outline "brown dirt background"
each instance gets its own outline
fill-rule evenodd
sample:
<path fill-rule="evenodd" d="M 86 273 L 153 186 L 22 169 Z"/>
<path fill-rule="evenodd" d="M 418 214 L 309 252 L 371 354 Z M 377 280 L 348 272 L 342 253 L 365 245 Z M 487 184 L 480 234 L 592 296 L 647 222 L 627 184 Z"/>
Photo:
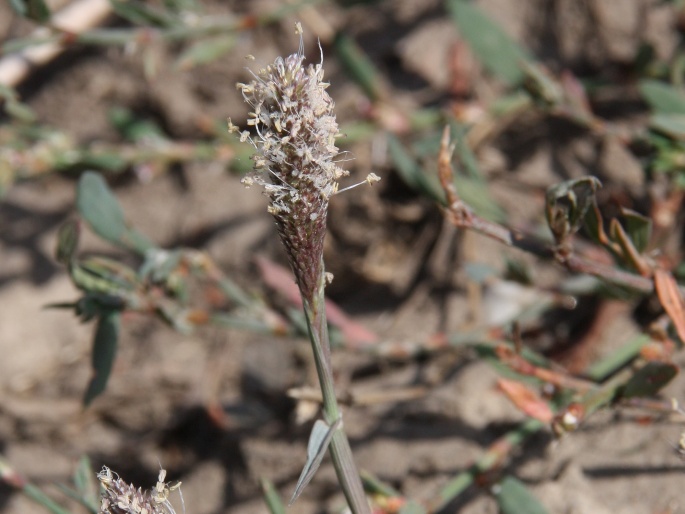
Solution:
<path fill-rule="evenodd" d="M 173 480 L 182 480 L 186 512 L 196 514 L 265 512 L 259 488 L 260 476 L 273 480 L 284 498 L 291 493 L 303 462 L 309 427 L 293 423 L 293 403 L 284 396 L 288 387 L 315 383 L 306 343 L 214 328 L 183 337 L 154 320 L 126 317 L 119 356 L 107 392 L 85 413 L 79 405 L 88 376 L 92 325 L 82 325 L 68 312 L 42 309 L 47 304 L 76 298 L 77 293 L 52 256 L 58 226 L 74 213 L 74 178 L 55 176 L 15 186 L 0 203 L 0 449 L 16 468 L 44 489 L 55 493 L 54 482 L 67 482 L 80 455 L 89 454 L 97 470 L 104 463 L 138 486 L 153 486 L 161 462 Z M 471 234 L 459 240 L 431 206 L 399 187 L 384 160 L 372 159 L 373 140 L 349 148 L 356 159 L 348 164 L 354 179 L 374 170 L 385 179 L 378 187 L 357 189 L 333 201 L 327 263 L 337 276 L 330 295 L 355 318 L 389 339 L 412 340 L 442 329 L 459 330 L 468 320 L 464 280 L 448 258 L 455 240 L 474 260 L 502 267 L 504 251 L 497 245 Z M 432 383 L 430 392 L 420 399 L 347 409 L 345 422 L 358 463 L 412 498 L 427 499 L 523 417 L 494 387 L 496 373 L 467 353 L 443 353 L 418 361 L 393 364 L 339 351 L 333 358 L 340 383 L 357 391 L 383 392 L 420 383 Z M 271 61 L 283 48 L 295 50 L 294 15 L 277 26 L 242 33 L 234 53 L 186 73 L 168 66 L 175 48 L 159 48 L 160 72 L 153 80 L 145 80 L 140 58 L 117 50 L 72 51 L 32 77 L 21 93 L 42 119 L 82 140 L 116 140 L 105 113 L 113 105 L 125 105 L 160 122 L 175 138 L 196 137 L 198 115 L 243 120 L 246 112 L 233 83 L 246 79 L 244 55 L 254 54 L 260 64 Z M 527 483 L 552 514 L 657 513 L 685 504 L 683 466 L 672 450 L 683 427 L 673 423 L 639 424 L 631 413 L 604 411 L 593 417 L 579 432 L 555 442 L 549 432 L 539 434 L 515 454 L 507 469 Z M 144 184 L 131 178 L 114 181 L 117 195 L 136 226 L 163 246 L 192 245 L 206 249 L 232 277 L 255 291 L 263 290 L 252 260 L 257 253 L 284 262 L 260 191 L 243 189 L 236 176 L 215 165 L 189 165 Z M 478 4 L 553 69 L 618 73 L 643 39 L 652 42 L 659 53 L 667 56 L 677 42 L 672 7 L 655 1 L 627 0 L 602 1 L 482 0 Z M 643 178 L 636 159 L 619 150 L 595 145 L 584 132 L 564 124 L 537 119 L 510 129 L 480 156 L 496 197 L 519 227 L 540 220 L 543 188 L 565 177 L 598 173 L 612 189 L 640 193 Z M 399 103 L 440 102 L 447 79 L 446 50 L 458 35 L 439 1 L 397 0 L 343 8 L 326 4 L 319 9 L 334 24 L 354 36 L 394 86 Z M 290 512 L 336 512 L 343 503 L 328 459 Z M 342 122 L 358 117 L 362 96 L 330 57 L 325 68 Z M 639 330 L 630 315 L 633 305 L 611 305 L 598 338 L 598 355 Z M 498 510 L 487 490 L 473 489 L 449 510 L 466 514 L 494 513 Z M 21 495 L 0 484 L 0 513 L 30 514 L 43 511 Z M 219 13 L 267 12 L 276 2 L 208 2 L 206 9 Z M 637 94 L 628 89 L 602 107 L 616 119 L 634 117 Z M 202 406 L 217 398 L 236 418 L 236 429 L 222 430 L 213 425 Z M 5 4 L 0 6 L 0 34 L 13 35 L 18 23 Z M 597 312 L 597 304 L 580 305 L 573 323 L 589 327 Z M 116 252 L 92 237 L 86 237 L 84 251 Z M 540 284 L 559 278 L 551 266 L 538 267 Z M 665 394 L 683 399 L 681 378 L 670 385 Z M 306 53 L 316 55 L 315 36 L 307 32 Z M 500 308 L 485 297 L 484 311 Z"/>

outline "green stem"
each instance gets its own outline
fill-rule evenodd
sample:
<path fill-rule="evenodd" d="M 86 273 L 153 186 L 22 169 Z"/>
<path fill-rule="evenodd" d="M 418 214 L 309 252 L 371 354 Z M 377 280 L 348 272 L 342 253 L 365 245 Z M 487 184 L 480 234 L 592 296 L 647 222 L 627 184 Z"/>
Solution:
<path fill-rule="evenodd" d="M 513 448 L 518 447 L 528 438 L 543 428 L 545 424 L 535 418 L 529 418 L 513 430 L 509 432 L 492 444 L 487 450 L 476 462 L 445 485 L 439 493 L 439 498 L 429 506 L 429 512 L 439 512 L 474 483 L 477 477 L 501 465 Z"/>
<path fill-rule="evenodd" d="M 323 398 L 323 413 L 325 421 L 330 425 L 336 422 L 342 415 L 336 399 L 330 356 L 330 348 L 325 310 L 325 302 L 324 291 L 325 279 L 322 265 L 322 271 L 319 281 L 318 292 L 310 302 L 303 294 L 303 304 L 308 326 L 314 358 Z M 354 462 L 349 442 L 342 424 L 331 440 L 330 447 L 331 455 L 338 479 L 351 510 L 353 514 L 372 514 L 364 492 L 359 472 Z"/>

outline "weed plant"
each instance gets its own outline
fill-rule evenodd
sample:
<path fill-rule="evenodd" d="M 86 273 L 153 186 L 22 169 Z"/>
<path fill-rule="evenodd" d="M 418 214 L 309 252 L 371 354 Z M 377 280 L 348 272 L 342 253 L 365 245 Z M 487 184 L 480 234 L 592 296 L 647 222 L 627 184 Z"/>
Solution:
<path fill-rule="evenodd" d="M 486 106 L 469 98 L 473 91 L 457 91 L 452 105 L 407 109 L 394 100 L 393 85 L 344 29 L 336 31 L 318 16 L 317 2 L 295 2 L 265 15 L 246 14 L 220 18 L 204 13 L 199 1 L 171 0 L 159 5 L 135 0 L 109 2 L 110 10 L 125 27 L 90 27 L 74 33 L 64 29 L 43 0 L 12 0 L 14 10 L 44 31 L 3 42 L 3 57 L 36 58 L 27 50 L 46 46 L 129 47 L 152 63 L 153 43 L 182 49 L 177 62 L 180 71 L 239 53 L 238 36 L 261 27 L 285 27 L 292 12 L 306 18 L 319 38 L 320 61 L 306 64 L 301 25 L 299 50 L 251 74 L 251 81 L 237 85 L 251 110 L 245 131 L 220 119 L 201 118 L 204 138 L 181 142 L 124 107 L 109 114 L 121 142 L 77 141 L 61 127 L 43 124 L 0 69 L 0 98 L 6 116 L 0 126 L 0 193 L 9 194 L 18 183 L 55 173 L 78 175 L 76 204 L 80 220 L 67 221 L 59 231 L 57 255 L 81 295 L 76 301 L 51 306 L 72 310 L 82 321 L 95 321 L 92 351 L 92 379 L 83 387 L 85 408 L 106 392 L 117 353 L 122 314 L 134 312 L 155 318 L 185 334 L 207 325 L 292 338 L 309 338 L 321 391 L 306 398 L 321 404 L 322 417 L 312 425 L 304 467 L 289 501 L 295 502 L 329 452 L 351 513 L 413 514 L 447 512 L 473 484 L 489 484 L 501 511 L 508 514 L 543 514 L 547 510 L 505 464 L 529 437 L 544 430 L 570 438 L 595 411 L 629 406 L 663 414 L 682 413 L 676 402 L 659 394 L 680 370 L 673 359 L 685 338 L 685 307 L 680 249 L 668 252 L 663 242 L 679 225 L 685 170 L 685 94 L 682 88 L 685 48 L 681 43 L 666 62 L 645 49 L 631 64 L 646 116 L 633 126 L 601 118 L 593 109 L 591 81 L 551 71 L 468 0 L 444 0 L 445 10 L 459 31 L 462 42 L 498 85 L 498 96 Z M 629 301 L 652 297 L 661 308 L 654 321 L 603 359 L 592 361 L 580 371 L 565 369 L 546 356 L 525 346 L 519 328 L 525 313 L 501 325 L 397 341 L 359 327 L 340 313 L 334 317 L 324 291 L 332 278 L 323 264 L 329 205 L 345 176 L 342 132 L 348 142 L 379 138 L 386 144 L 391 176 L 441 211 L 444 222 L 464 231 L 476 232 L 587 280 L 581 283 L 560 279 L 557 299 L 589 295 Z M 331 346 L 337 340 L 340 351 L 367 352 L 381 363 L 425 357 L 443 350 L 468 348 L 502 374 L 497 387 L 524 415 L 524 421 L 494 441 L 472 464 L 420 500 L 412 500 L 371 474 L 358 471 L 347 436 L 331 359 Z M 106 179 L 137 169 L 139 179 L 165 173 L 171 164 L 218 162 L 243 175 L 244 186 L 262 186 L 295 280 L 303 311 L 282 309 L 242 287 L 203 251 L 186 248 L 161 248 L 130 223 Z M 479 165 L 479 151 L 502 131 L 527 117 L 562 119 L 602 145 L 614 144 L 642 161 L 644 175 L 654 191 L 649 210 L 641 212 L 622 206 L 609 217 L 599 199 L 603 183 L 591 174 L 552 185 L 544 193 L 545 232 L 512 228 L 502 207 L 493 200 Z M 161 471 L 156 487 L 145 493 L 105 467 L 97 476 L 85 457 L 65 494 L 95 514 L 174 514 L 170 498 L 176 490 Z M 367 118 L 339 127 L 323 73 L 323 53 L 330 53 L 364 94 L 369 105 Z M 0 455 L 0 479 L 56 514 L 70 511 L 31 483 Z M 107 242 L 137 257 L 137 269 L 118 258 L 80 255 L 79 240 L 83 224 Z M 265 476 L 264 497 L 272 514 L 286 512 L 280 495 Z M 191 293 L 198 289 L 220 291 L 220 308 L 200 306 Z M 542 299 L 533 305 L 538 317 L 555 303 Z M 261 261 L 271 276 L 280 276 L 274 263 Z M 275 287 L 287 297 L 288 282 L 278 278 Z M 244 162 L 249 154 L 255 168 L 245 175 Z M 675 2 L 669 8 L 683 16 L 683 7 Z M 466 270 L 469 280 L 477 283 L 477 271 Z M 518 269 L 522 281 L 535 273 Z M 363 183 L 379 180 L 371 173 Z"/>

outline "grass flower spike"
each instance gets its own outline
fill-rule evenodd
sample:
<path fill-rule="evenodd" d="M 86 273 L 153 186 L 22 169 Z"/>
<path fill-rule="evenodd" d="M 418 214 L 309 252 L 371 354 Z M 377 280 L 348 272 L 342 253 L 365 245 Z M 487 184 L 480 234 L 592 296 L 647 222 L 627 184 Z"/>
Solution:
<path fill-rule="evenodd" d="M 170 487 L 168 483 L 164 482 L 166 471 L 161 469 L 156 487 L 149 491 L 143 491 L 132 484 L 128 484 L 121 479 L 106 466 L 97 475 L 102 487 L 101 502 L 99 514 L 177 514 L 168 499 L 170 492 L 178 488 L 180 483 Z"/>
<path fill-rule="evenodd" d="M 247 84 L 237 84 L 245 100 L 252 108 L 247 124 L 254 127 L 255 136 L 240 130 L 229 121 L 229 130 L 240 134 L 240 139 L 251 143 L 257 149 L 254 156 L 255 170 L 242 181 L 247 186 L 255 184 L 263 186 L 270 201 L 268 210 L 275 218 L 280 237 L 286 249 L 302 298 L 310 339 L 323 399 L 323 420 L 317 421 L 312 430 L 309 447 L 315 449 L 314 455 L 310 453 L 290 502 L 295 501 L 315 472 L 325 453 L 329 448 L 340 484 L 353 514 L 369 514 L 370 510 L 342 423 L 342 415 L 336 399 L 330 357 L 330 346 L 326 319 L 324 291 L 326 276 L 323 260 L 323 248 L 329 199 L 338 191 L 338 180 L 348 173 L 337 165 L 338 149 L 334 141 L 338 135 L 338 125 L 333 111 L 334 103 L 326 91 L 328 84 L 323 81 L 322 63 L 305 66 L 301 25 L 297 24 L 297 32 L 300 36 L 299 51 L 285 58 L 279 57 L 270 65 L 253 75 L 254 80 Z M 372 174 L 364 182 L 374 183 L 379 178 Z"/>
<path fill-rule="evenodd" d="M 270 198 L 269 212 L 275 217 L 280 236 L 286 248 L 302 294 L 310 301 L 316 293 L 322 268 L 323 243 L 326 227 L 326 218 L 329 199 L 338 190 L 338 180 L 348 173 L 335 163 L 340 150 L 334 144 L 339 129 L 333 111 L 334 103 L 326 91 L 328 84 L 324 81 L 322 64 L 304 66 L 303 42 L 301 37 L 299 51 L 285 58 L 278 57 L 274 63 L 261 70 L 249 84 L 238 83 L 244 98 L 253 110 L 249 115 L 248 124 L 255 127 L 256 135 L 253 139 L 247 131 L 241 133 L 241 139 L 252 143 L 257 151 L 254 157 L 255 171 L 242 180 L 245 185 L 260 184 Z M 231 131 L 239 131 L 234 125 L 230 124 Z"/>

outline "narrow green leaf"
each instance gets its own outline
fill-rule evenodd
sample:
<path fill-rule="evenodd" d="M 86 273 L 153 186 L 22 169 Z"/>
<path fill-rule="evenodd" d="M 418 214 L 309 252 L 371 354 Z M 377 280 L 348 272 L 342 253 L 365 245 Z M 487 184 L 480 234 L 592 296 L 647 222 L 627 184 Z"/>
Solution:
<path fill-rule="evenodd" d="M 71 263 L 78 246 L 80 232 L 78 222 L 75 220 L 69 220 L 60 227 L 58 234 L 58 240 L 56 252 L 56 260 L 66 266 L 67 266 Z"/>
<path fill-rule="evenodd" d="M 383 84 L 379 74 L 374 64 L 357 44 L 353 39 L 343 33 L 338 33 L 335 38 L 333 43 L 333 47 L 338 58 L 349 75 L 362 89 L 369 99 L 376 101 L 383 97 Z"/>
<path fill-rule="evenodd" d="M 237 39 L 235 34 L 228 34 L 215 37 L 209 39 L 196 42 L 181 54 L 177 60 L 176 66 L 183 70 L 187 70 L 199 65 L 210 63 L 216 60 L 232 50 L 235 46 Z"/>
<path fill-rule="evenodd" d="M 9 0 L 10 6 L 14 9 L 16 13 L 22 16 L 25 16 L 27 11 L 27 6 L 25 1 L 23 0 Z"/>
<path fill-rule="evenodd" d="M 17 120 L 26 123 L 36 122 L 36 116 L 33 110 L 25 104 L 17 101 L 13 102 L 6 102 L 5 109 L 8 115 Z"/>
<path fill-rule="evenodd" d="M 366 492 L 372 495 L 379 495 L 387 497 L 400 497 L 401 493 L 388 484 L 382 481 L 376 476 L 365 470 L 361 470 L 360 473 L 364 488 Z"/>
<path fill-rule="evenodd" d="M 133 0 L 109 0 L 114 12 L 119 16 L 134 24 L 148 26 L 169 28 L 182 25 L 179 19 L 169 13 L 139 1 Z"/>
<path fill-rule="evenodd" d="M 77 195 L 77 206 L 80 213 L 97 234 L 109 241 L 119 243 L 126 229 L 124 213 L 120 205 L 100 175 L 93 172 L 86 172 L 79 181 Z"/>
<path fill-rule="evenodd" d="M 113 107 L 108 113 L 108 117 L 110 122 L 118 131 L 123 137 L 130 141 L 135 142 L 155 140 L 165 140 L 166 138 L 161 128 L 151 120 L 138 117 L 133 111 L 122 107 Z"/>
<path fill-rule="evenodd" d="M 400 509 L 398 514 L 426 514 L 426 509 L 420 504 L 414 501 L 409 501 L 403 505 Z"/>
<path fill-rule="evenodd" d="M 71 278 L 75 285 L 80 289 L 90 294 L 94 293 L 111 297 L 115 299 L 133 292 L 137 284 L 137 277 L 134 271 L 123 263 L 103 258 L 93 257 L 86 260 L 80 261 L 70 267 Z"/>
<path fill-rule="evenodd" d="M 47 5 L 43 0 L 10 0 L 10 4 L 15 11 L 20 15 L 38 22 L 43 23 L 49 21 L 51 14 L 50 10 Z"/>
<path fill-rule="evenodd" d="M 108 150 L 100 150 L 93 152 L 87 149 L 83 149 L 55 156 L 54 164 L 55 168 L 59 170 L 75 168 L 80 169 L 95 169 L 113 172 L 121 172 L 125 170 L 129 167 L 131 163 L 121 155 Z"/>
<path fill-rule="evenodd" d="M 500 510 L 500 514 L 548 514 L 548 512 L 531 492 L 525 486 L 521 481 L 511 476 L 506 476 L 498 485 L 498 490 L 495 496 Z"/>
<path fill-rule="evenodd" d="M 484 182 L 483 176 L 479 166 L 477 158 L 468 144 L 467 139 L 468 130 L 471 128 L 464 124 L 455 121 L 450 123 L 452 131 L 452 138 L 456 145 L 455 149 L 460 163 L 463 167 L 466 176 L 474 180 Z M 434 155 L 437 155 L 437 150 Z"/>
<path fill-rule="evenodd" d="M 387 133 L 389 154 L 402 180 L 410 187 L 424 194 L 430 198 L 444 203 L 444 195 L 441 190 L 437 180 L 431 181 L 421 167 L 403 146 L 399 139 L 394 134 Z"/>
<path fill-rule="evenodd" d="M 527 51 L 520 46 L 495 23 L 469 2 L 464 0 L 448 0 L 447 5 L 453 20 L 458 28 L 461 35 L 468 43 L 474 53 L 488 70 L 506 83 L 512 86 L 520 84 L 525 76 L 521 64 L 532 59 Z"/>
<path fill-rule="evenodd" d="M 22 491 L 26 496 L 34 501 L 53 514 L 71 514 L 69 510 L 61 506 L 44 493 L 35 485 L 28 483 L 22 489 Z"/>
<path fill-rule="evenodd" d="M 37 117 L 34 111 L 26 104 L 21 102 L 18 94 L 15 89 L 3 84 L 0 84 L 0 100 L 4 100 L 4 109 L 7 114 L 16 120 L 26 123 L 32 123 L 36 121 Z"/>
<path fill-rule="evenodd" d="M 555 106 L 559 104 L 563 101 L 564 93 L 560 85 L 551 74 L 538 63 L 525 61 L 521 64 L 522 68 L 525 74 L 524 86 L 531 96 L 536 102 L 545 106 Z"/>
<path fill-rule="evenodd" d="M 650 107 L 655 113 L 670 114 L 685 114 L 685 93 L 682 88 L 678 88 L 660 81 L 652 80 L 642 80 L 639 85 L 640 92 Z"/>
<path fill-rule="evenodd" d="M 454 182 L 458 193 L 462 200 L 467 204 L 480 216 L 489 220 L 499 222 L 505 222 L 507 218 L 506 212 L 502 208 L 493 198 L 486 183 L 480 179 L 474 179 L 455 174 Z"/>
<path fill-rule="evenodd" d="M 624 227 L 615 218 L 610 221 L 609 235 L 612 241 L 618 245 L 617 250 L 612 252 L 622 263 L 641 273 L 648 272 L 649 268 L 645 263 L 644 259 L 638 250 Z"/>
<path fill-rule="evenodd" d="M 309 439 L 307 451 L 307 460 L 299 478 L 294 492 L 288 505 L 291 506 L 299 496 L 306 485 L 311 481 L 323 458 L 333 436 L 341 423 L 341 418 L 329 426 L 324 420 L 317 420 L 314 425 Z"/>
<path fill-rule="evenodd" d="M 286 509 L 279 495 L 272 482 L 266 479 L 262 479 L 261 481 L 264 499 L 270 514 L 286 514 Z"/>
<path fill-rule="evenodd" d="M 652 221 L 650 218 L 630 209 L 622 209 L 622 216 L 625 223 L 626 230 L 630 238 L 638 252 L 642 253 L 646 251 L 651 240 L 652 228 Z"/>
<path fill-rule="evenodd" d="M 92 512 L 97 512 L 99 507 L 99 486 L 95 479 L 95 474 L 92 467 L 91 462 L 88 456 L 84 455 L 80 459 L 73 478 L 76 490 L 81 496 L 83 504 L 87 506 Z"/>
<path fill-rule="evenodd" d="M 168 9 L 176 12 L 189 11 L 193 10 L 198 11 L 200 10 L 201 4 L 198 0 L 164 0 L 164 4 Z"/>
<path fill-rule="evenodd" d="M 102 313 L 98 321 L 93 343 L 92 356 L 92 367 L 93 375 L 90 381 L 83 400 L 84 406 L 88 406 L 93 400 L 105 390 L 113 365 L 116 355 L 120 322 L 120 314 L 116 311 L 107 311 Z"/>
<path fill-rule="evenodd" d="M 122 208 L 101 176 L 94 172 L 86 172 L 79 181 L 77 192 L 77 207 L 81 215 L 98 235 L 110 242 L 138 252 L 142 254 L 155 246 L 143 235 L 127 226 Z"/>
<path fill-rule="evenodd" d="M 477 476 L 487 472 L 500 465 L 502 457 L 500 448 L 505 447 L 514 448 L 548 425 L 533 418 L 529 418 L 524 422 L 506 434 L 495 443 L 470 467 L 449 481 L 440 491 L 437 498 L 431 506 L 430 512 L 437 512 L 443 509 L 473 484 Z"/>
<path fill-rule="evenodd" d="M 670 363 L 653 361 L 647 363 L 635 373 L 625 386 L 620 393 L 621 398 L 642 397 L 646 397 L 653 396 L 669 383 L 678 373 L 678 367 Z"/>
<path fill-rule="evenodd" d="M 657 113 L 650 118 L 650 126 L 655 130 L 661 132 L 674 139 L 681 140 L 685 140 L 685 114 Z"/>
<path fill-rule="evenodd" d="M 641 349 L 650 341 L 649 337 L 643 334 L 640 334 L 630 340 L 621 344 L 618 349 L 603 359 L 596 362 L 586 370 L 585 375 L 589 379 L 597 382 L 601 382 L 633 360 L 639 354 Z"/>

